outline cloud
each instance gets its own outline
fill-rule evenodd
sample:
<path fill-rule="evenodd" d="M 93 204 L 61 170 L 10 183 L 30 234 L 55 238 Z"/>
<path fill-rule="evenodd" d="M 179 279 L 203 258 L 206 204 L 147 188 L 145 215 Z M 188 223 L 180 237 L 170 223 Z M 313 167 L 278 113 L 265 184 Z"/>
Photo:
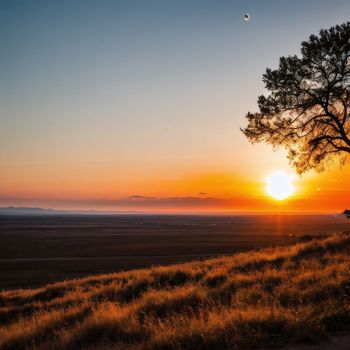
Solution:
<path fill-rule="evenodd" d="M 160 210 L 179 209 L 183 210 L 196 208 L 203 209 L 216 206 L 221 207 L 226 205 L 233 200 L 231 199 L 223 199 L 208 197 L 181 196 L 167 197 L 160 197 L 144 196 L 136 194 L 131 196 L 113 199 L 114 198 L 37 198 L 15 197 L 0 197 L 0 205 L 29 206 L 35 206 L 56 208 L 83 209 L 97 209 L 120 210 Z"/>
<path fill-rule="evenodd" d="M 266 196 L 211 197 L 202 192 L 195 196 L 181 196 L 165 197 L 145 196 L 138 194 L 120 198 L 34 198 L 22 197 L 0 196 L 0 206 L 18 206 L 76 210 L 130 211 L 139 212 L 240 212 L 257 211 L 261 212 L 276 211 L 293 211 L 297 212 L 308 211 L 338 211 L 342 208 L 347 206 L 350 192 L 339 192 L 339 196 L 334 197 L 334 192 L 323 189 L 322 191 L 315 191 L 312 196 L 305 197 L 295 196 L 286 201 L 278 202 Z"/>

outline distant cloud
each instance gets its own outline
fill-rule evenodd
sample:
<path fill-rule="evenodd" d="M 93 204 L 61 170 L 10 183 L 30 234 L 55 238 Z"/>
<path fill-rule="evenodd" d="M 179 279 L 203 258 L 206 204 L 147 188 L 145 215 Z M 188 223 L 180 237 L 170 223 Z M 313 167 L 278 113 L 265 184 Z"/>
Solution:
<path fill-rule="evenodd" d="M 127 200 L 151 200 L 156 199 L 156 197 L 152 197 L 139 195 L 131 195 L 133 196 L 129 196 L 123 199 Z"/>
<path fill-rule="evenodd" d="M 0 206 L 6 207 L 11 206 L 35 207 L 74 210 L 128 211 L 141 212 L 228 212 L 239 212 L 258 211 L 262 212 L 273 211 L 314 211 L 331 210 L 339 211 L 339 208 L 346 207 L 350 194 L 349 190 L 340 190 L 341 196 L 334 200 L 334 194 L 336 190 L 322 188 L 322 191 L 314 191 L 313 195 L 307 197 L 295 196 L 288 201 L 284 202 L 277 202 L 266 196 L 219 197 L 210 197 L 204 192 L 200 192 L 195 196 L 181 196 L 165 197 L 145 196 L 138 194 L 120 198 L 50 198 L 40 197 L 32 198 L 8 196 L 0 196 Z"/>
<path fill-rule="evenodd" d="M 92 198 L 88 199 L 80 198 L 35 198 L 13 197 L 0 197 L 0 205 L 31 206 L 50 207 L 54 208 L 83 209 L 94 209 L 123 210 L 167 210 L 172 209 L 176 210 L 197 209 L 204 209 L 210 207 L 217 207 L 227 206 L 233 199 L 223 199 L 207 197 L 180 196 L 170 197 L 160 197 L 144 196 L 136 194 L 131 196 L 113 199 L 107 198 Z"/>

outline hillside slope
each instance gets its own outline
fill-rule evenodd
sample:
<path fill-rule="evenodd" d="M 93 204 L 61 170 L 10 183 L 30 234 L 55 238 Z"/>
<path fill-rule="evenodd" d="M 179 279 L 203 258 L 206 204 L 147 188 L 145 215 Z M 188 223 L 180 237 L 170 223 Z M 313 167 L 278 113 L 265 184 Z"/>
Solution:
<path fill-rule="evenodd" d="M 0 349 L 255 349 L 301 342 L 313 343 L 326 339 L 329 334 L 347 328 L 350 324 L 350 235 L 346 233 L 306 240 L 294 245 L 238 254 L 232 256 L 164 267 L 159 267 L 91 277 L 48 285 L 40 289 L 5 291 L 0 293 Z"/>

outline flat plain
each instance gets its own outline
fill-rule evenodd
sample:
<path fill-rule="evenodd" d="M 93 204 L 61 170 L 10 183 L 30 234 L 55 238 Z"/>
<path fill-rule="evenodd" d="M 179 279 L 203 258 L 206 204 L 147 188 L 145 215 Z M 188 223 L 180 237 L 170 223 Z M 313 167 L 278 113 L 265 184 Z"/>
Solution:
<path fill-rule="evenodd" d="M 142 268 L 157 265 L 165 265 L 226 255 L 266 247 L 293 243 L 301 235 L 315 235 L 345 231 L 350 229 L 350 221 L 341 216 L 331 215 L 300 215 L 271 214 L 267 215 L 182 215 L 125 215 L 107 216 L 85 215 L 25 216 L 0 216 L 0 289 L 25 288 L 38 287 L 51 282 L 97 274 Z"/>
<path fill-rule="evenodd" d="M 215 349 L 228 350 L 268 350 L 288 347 L 292 350 L 307 350 L 303 345 L 314 344 L 318 350 L 325 349 L 349 350 L 348 340 L 350 319 L 350 233 L 340 233 L 327 235 L 298 237 L 298 242 L 292 244 L 192 262 L 92 276 L 50 284 L 36 289 L 0 291 L 0 350 L 7 350 L 211 350 Z"/>

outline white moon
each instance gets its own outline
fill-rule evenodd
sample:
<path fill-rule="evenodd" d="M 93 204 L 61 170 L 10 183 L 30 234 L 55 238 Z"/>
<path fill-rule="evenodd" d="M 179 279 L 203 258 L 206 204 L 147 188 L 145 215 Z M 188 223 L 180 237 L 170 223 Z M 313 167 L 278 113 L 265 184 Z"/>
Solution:
<path fill-rule="evenodd" d="M 248 13 L 244 15 L 244 19 L 245 21 L 249 21 L 250 17 L 250 16 Z"/>

